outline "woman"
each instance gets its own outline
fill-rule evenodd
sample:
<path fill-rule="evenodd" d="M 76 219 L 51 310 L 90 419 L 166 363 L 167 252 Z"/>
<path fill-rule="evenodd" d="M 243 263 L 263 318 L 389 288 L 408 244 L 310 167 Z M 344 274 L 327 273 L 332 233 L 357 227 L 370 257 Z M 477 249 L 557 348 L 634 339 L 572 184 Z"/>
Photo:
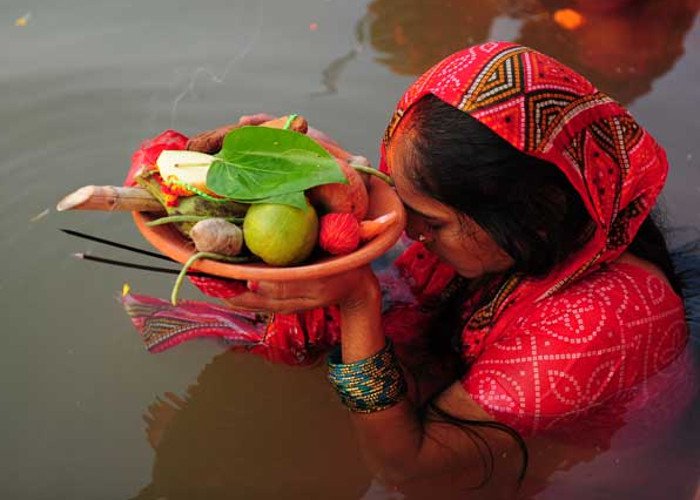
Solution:
<path fill-rule="evenodd" d="M 329 378 L 349 410 L 362 448 L 373 468 L 390 484 L 402 486 L 437 476 L 492 488 L 492 494 L 508 494 L 515 486 L 527 460 L 521 436 L 567 431 L 577 422 L 591 422 L 628 397 L 635 386 L 668 365 L 682 350 L 688 338 L 683 306 L 663 238 L 649 216 L 666 178 L 667 164 L 664 152 L 621 106 L 594 88 L 587 80 L 549 57 L 517 44 L 493 42 L 479 45 L 449 56 L 421 76 L 402 97 L 383 140 L 381 168 L 391 174 L 409 215 L 407 234 L 414 242 L 394 263 L 410 287 L 410 295 L 382 317 L 382 295 L 379 281 L 369 266 L 324 279 L 290 283 L 248 282 L 248 290 L 226 300 L 234 310 L 286 313 L 330 307 L 340 315 L 341 346 L 329 359 Z"/>

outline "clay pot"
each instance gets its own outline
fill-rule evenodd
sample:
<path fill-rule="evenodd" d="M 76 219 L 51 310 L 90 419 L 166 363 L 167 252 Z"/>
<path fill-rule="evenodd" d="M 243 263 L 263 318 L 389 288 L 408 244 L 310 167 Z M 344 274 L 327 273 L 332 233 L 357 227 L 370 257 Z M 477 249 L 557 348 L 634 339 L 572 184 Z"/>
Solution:
<path fill-rule="evenodd" d="M 366 219 L 373 219 L 394 211 L 397 216 L 395 222 L 383 232 L 351 253 L 342 256 L 326 257 L 293 267 L 273 267 L 261 263 L 249 264 L 233 264 L 207 260 L 199 260 L 191 269 L 218 276 L 243 280 L 274 281 L 289 281 L 313 279 L 341 273 L 368 264 L 389 250 L 401 236 L 407 219 L 402 204 L 394 189 L 377 177 L 371 177 L 369 184 L 369 209 Z M 147 213 L 132 212 L 137 227 L 148 242 L 165 255 L 181 263 L 185 263 L 194 252 L 192 243 L 184 237 L 176 230 L 168 225 L 149 227 L 145 224 L 152 219 Z M 351 155 L 337 146 L 323 143 L 327 150 L 336 157 L 345 160 Z"/>

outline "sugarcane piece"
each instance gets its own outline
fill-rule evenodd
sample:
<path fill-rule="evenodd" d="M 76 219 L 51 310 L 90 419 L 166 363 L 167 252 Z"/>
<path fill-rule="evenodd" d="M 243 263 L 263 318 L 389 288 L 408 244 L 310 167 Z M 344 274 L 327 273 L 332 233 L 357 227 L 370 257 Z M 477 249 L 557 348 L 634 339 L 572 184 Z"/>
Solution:
<path fill-rule="evenodd" d="M 103 186 L 87 185 L 69 194 L 58 203 L 56 208 L 58 211 L 75 210 L 127 211 L 148 212 L 165 212 L 164 208 L 161 202 L 155 198 L 149 191 L 140 187 Z"/>

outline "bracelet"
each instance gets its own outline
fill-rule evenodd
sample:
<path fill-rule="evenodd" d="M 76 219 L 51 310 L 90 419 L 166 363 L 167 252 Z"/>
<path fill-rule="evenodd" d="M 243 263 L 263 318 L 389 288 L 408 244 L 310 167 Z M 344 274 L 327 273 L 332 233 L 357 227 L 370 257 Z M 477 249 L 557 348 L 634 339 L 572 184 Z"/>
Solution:
<path fill-rule="evenodd" d="M 364 413 L 369 413 L 383 410 L 395 405 L 404 397 L 407 391 L 407 385 L 395 354 L 391 340 L 387 338 L 385 347 L 368 358 L 351 363 L 343 364 L 339 345 L 328 357 L 328 379 L 340 396 L 341 402 L 353 412 Z"/>

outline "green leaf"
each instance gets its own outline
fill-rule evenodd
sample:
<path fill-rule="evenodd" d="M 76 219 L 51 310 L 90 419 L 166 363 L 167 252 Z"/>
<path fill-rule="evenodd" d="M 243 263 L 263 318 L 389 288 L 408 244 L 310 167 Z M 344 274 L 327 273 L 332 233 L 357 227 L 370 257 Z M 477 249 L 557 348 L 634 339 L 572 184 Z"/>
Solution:
<path fill-rule="evenodd" d="M 309 204 L 307 202 L 303 192 L 296 192 L 294 193 L 289 193 L 256 200 L 250 202 L 251 204 L 268 203 L 288 205 L 301 209 L 305 211 L 309 208 Z"/>
<path fill-rule="evenodd" d="M 226 135 L 222 149 L 216 156 L 220 159 L 214 161 L 209 169 L 206 183 L 208 188 L 219 195 L 241 202 L 252 203 L 258 200 L 289 194 L 300 193 L 307 189 L 323 184 L 340 182 L 347 183 L 345 176 L 333 156 L 311 138 L 294 131 L 251 126 L 237 129 Z M 296 195 L 295 206 L 299 199 Z"/>

